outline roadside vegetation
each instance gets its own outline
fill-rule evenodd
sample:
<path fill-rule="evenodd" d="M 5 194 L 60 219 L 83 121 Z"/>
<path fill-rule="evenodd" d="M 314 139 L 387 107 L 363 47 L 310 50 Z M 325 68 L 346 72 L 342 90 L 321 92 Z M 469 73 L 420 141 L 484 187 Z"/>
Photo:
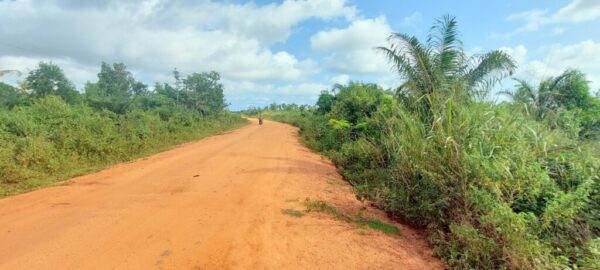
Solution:
<path fill-rule="evenodd" d="M 437 254 L 452 269 L 600 269 L 600 102 L 591 92 L 584 74 L 576 70 L 567 70 L 561 75 L 535 84 L 518 79 L 514 90 L 503 92 L 511 101 L 501 103 L 488 101 L 489 93 L 497 82 L 511 76 L 517 67 L 509 56 L 498 50 L 469 58 L 463 51 L 455 18 L 445 16 L 435 23 L 426 43 L 405 34 L 393 33 L 390 38 L 390 45 L 378 49 L 389 57 L 392 67 L 405 80 L 397 89 L 384 89 L 374 84 L 354 82 L 322 92 L 315 106 L 275 105 L 262 109 L 252 108 L 246 112 L 299 126 L 303 142 L 331 158 L 347 181 L 351 183 L 360 199 L 368 199 L 393 217 L 426 229 Z M 330 211 L 328 207 L 314 204 L 321 211 Z"/>
<path fill-rule="evenodd" d="M 339 210 L 334 206 L 322 200 L 313 200 L 306 198 L 304 202 L 305 210 L 301 211 L 290 208 L 282 209 L 281 212 L 283 214 L 298 218 L 303 217 L 307 213 L 315 212 L 324 214 L 332 217 L 335 219 L 343 221 L 358 226 L 367 227 L 381 232 L 386 234 L 395 235 L 400 235 L 400 230 L 395 225 L 386 223 L 377 219 L 363 216 L 363 210 L 362 207 L 356 215 L 349 215 Z M 365 230 L 360 230 L 360 234 L 366 234 Z"/>
<path fill-rule="evenodd" d="M 400 230 L 394 225 L 383 222 L 377 219 L 369 218 L 364 217 L 360 211 L 356 216 L 351 216 L 342 212 L 335 207 L 322 200 L 311 200 L 307 198 L 304 203 L 306 208 L 305 212 L 317 212 L 329 215 L 336 219 L 360 226 L 365 226 L 370 228 L 376 230 L 380 231 L 386 234 L 395 235 L 400 234 Z"/>
<path fill-rule="evenodd" d="M 176 85 L 158 83 L 151 92 L 146 85 L 136 80 L 122 63 L 110 65 L 103 62 L 97 81 L 86 83 L 83 93 L 79 92 L 57 65 L 41 62 L 38 67 L 27 74 L 20 86 L 16 87 L 0 82 L 0 197 L 49 185 L 61 180 L 102 168 L 111 164 L 129 160 L 164 150 L 175 145 L 235 128 L 247 122 L 241 118 L 225 110 L 226 106 L 218 72 L 194 73 L 183 77 L 175 70 Z"/>

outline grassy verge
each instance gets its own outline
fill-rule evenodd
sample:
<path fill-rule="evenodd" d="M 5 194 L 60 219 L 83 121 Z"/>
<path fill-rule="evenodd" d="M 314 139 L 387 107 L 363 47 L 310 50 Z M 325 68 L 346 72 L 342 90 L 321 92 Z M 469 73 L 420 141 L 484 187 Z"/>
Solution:
<path fill-rule="evenodd" d="M 436 113 L 433 124 L 425 117 L 402 107 L 385 108 L 354 124 L 335 119 L 351 119 L 332 113 L 322 115 L 292 111 L 262 112 L 266 118 L 294 125 L 300 128 L 301 141 L 310 148 L 331 158 L 344 178 L 352 184 L 358 196 L 369 200 L 392 216 L 426 229 L 436 254 L 452 269 L 600 269 L 600 214 L 600 177 L 597 141 L 580 141 L 576 132 L 568 132 L 561 128 L 549 128 L 545 122 L 536 121 L 517 106 L 475 103 Z M 310 207 L 350 223 L 354 220 L 323 203 L 313 203 Z"/>
<path fill-rule="evenodd" d="M 169 115 L 163 115 L 159 112 L 145 111 L 134 111 L 121 116 L 105 111 L 95 111 L 86 106 L 76 106 L 68 105 L 56 98 L 43 99 L 32 105 L 8 111 L 0 111 L 0 177 L 0 198 L 52 185 L 69 178 L 99 170 L 117 163 L 133 160 L 169 149 L 181 144 L 231 130 L 246 124 L 248 121 L 234 114 L 224 113 L 212 116 L 200 116 L 186 110 L 176 111 Z"/>
<path fill-rule="evenodd" d="M 306 208 L 306 212 L 317 212 L 329 215 L 333 217 L 338 220 L 344 221 L 355 225 L 367 227 L 376 230 L 380 231 L 386 234 L 395 235 L 400 235 L 400 230 L 395 226 L 376 219 L 363 217 L 361 214 L 354 216 L 348 215 L 342 212 L 335 207 L 322 200 L 313 200 L 307 199 L 304 203 Z"/>

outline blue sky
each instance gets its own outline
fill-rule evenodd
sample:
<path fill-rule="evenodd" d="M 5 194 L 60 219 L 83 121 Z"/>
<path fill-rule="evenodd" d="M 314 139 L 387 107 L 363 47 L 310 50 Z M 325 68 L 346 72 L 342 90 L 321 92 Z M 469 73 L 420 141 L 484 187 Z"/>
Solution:
<path fill-rule="evenodd" d="M 475 54 L 494 49 L 501 49 L 512 55 L 520 65 L 516 76 L 534 82 L 545 77 L 555 75 L 567 68 L 578 68 L 586 72 L 594 90 L 600 86 L 600 0 L 515 1 L 416 1 L 400 0 L 358 1 L 346 0 L 266 1 L 196 1 L 186 0 L 104 1 L 52 0 L 48 1 L 16 0 L 0 0 L 0 69 L 17 69 L 26 72 L 34 68 L 39 61 L 51 61 L 61 66 L 69 78 L 80 88 L 88 81 L 95 81 L 101 61 L 125 63 L 139 80 L 151 85 L 155 82 L 172 82 L 171 71 L 176 68 L 185 73 L 215 70 L 222 74 L 226 97 L 234 110 L 254 106 L 262 106 L 274 102 L 314 103 L 319 92 L 335 83 L 343 83 L 349 80 L 379 83 L 385 87 L 394 87 L 401 83 L 398 77 L 390 71 L 385 59 L 371 48 L 386 44 L 386 37 L 392 32 L 403 32 L 425 39 L 428 29 L 436 18 L 449 13 L 457 17 L 466 52 Z M 1 79 L 15 85 L 24 77 L 6 76 Z M 510 89 L 514 83 L 507 79 L 499 88 Z"/>

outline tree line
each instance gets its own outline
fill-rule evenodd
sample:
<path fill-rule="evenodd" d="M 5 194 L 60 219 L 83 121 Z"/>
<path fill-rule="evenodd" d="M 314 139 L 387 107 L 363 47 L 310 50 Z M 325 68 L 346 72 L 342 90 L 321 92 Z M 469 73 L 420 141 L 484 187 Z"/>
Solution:
<path fill-rule="evenodd" d="M 52 63 L 40 62 L 37 68 L 31 71 L 19 87 L 14 87 L 5 83 L 0 83 L 1 106 L 9 109 L 15 106 L 31 104 L 35 99 L 51 95 L 59 97 L 69 104 L 85 103 L 89 106 L 100 110 L 104 109 L 121 114 L 136 108 L 147 110 L 167 106 L 180 106 L 207 115 L 223 111 L 226 107 L 223 92 L 224 87 L 220 81 L 220 74 L 214 71 L 198 73 L 194 73 L 182 78 L 180 72 L 174 69 L 175 85 L 164 83 L 156 83 L 154 91 L 150 91 L 147 85 L 135 79 L 132 74 L 123 63 L 116 63 L 112 65 L 102 62 L 97 82 L 87 82 L 81 94 L 76 88 L 73 83 L 69 81 L 59 66 Z"/>
<path fill-rule="evenodd" d="M 30 71 L 17 87 L 0 82 L 0 197 L 48 185 L 60 180 L 95 170 L 105 166 L 163 150 L 174 145 L 237 127 L 246 122 L 237 115 L 227 112 L 220 75 L 216 72 L 193 73 L 185 76 L 174 70 L 175 84 L 157 83 L 151 91 L 146 84 L 135 79 L 132 73 L 121 63 L 108 64 L 102 63 L 97 81 L 86 83 L 83 91 L 79 91 L 58 66 L 52 63 L 41 62 L 36 69 Z"/>

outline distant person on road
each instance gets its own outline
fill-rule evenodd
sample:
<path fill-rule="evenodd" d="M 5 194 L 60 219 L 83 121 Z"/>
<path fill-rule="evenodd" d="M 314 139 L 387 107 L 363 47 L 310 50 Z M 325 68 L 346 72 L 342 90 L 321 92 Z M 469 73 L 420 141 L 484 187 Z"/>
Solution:
<path fill-rule="evenodd" d="M 263 120 L 262 116 L 259 116 L 259 125 L 262 125 L 263 124 Z"/>

